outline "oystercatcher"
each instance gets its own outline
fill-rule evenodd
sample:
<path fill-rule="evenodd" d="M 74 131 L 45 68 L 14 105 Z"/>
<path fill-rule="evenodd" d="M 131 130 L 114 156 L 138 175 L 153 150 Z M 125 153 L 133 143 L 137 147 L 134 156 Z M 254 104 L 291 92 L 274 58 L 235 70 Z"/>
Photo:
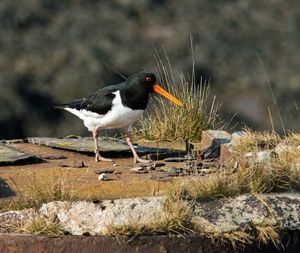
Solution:
<path fill-rule="evenodd" d="M 129 76 L 127 80 L 119 84 L 108 86 L 97 91 L 87 98 L 73 100 L 71 103 L 58 106 L 58 108 L 66 110 L 83 120 L 84 124 L 93 134 L 95 149 L 95 158 L 96 162 L 100 161 L 112 161 L 112 160 L 101 157 L 99 153 L 98 142 L 97 138 L 99 129 L 106 129 L 123 128 L 127 127 L 126 136 L 126 140 L 133 153 L 134 159 L 134 163 L 139 162 L 150 162 L 147 160 L 141 159 L 137 154 L 132 144 L 131 135 L 130 131 L 133 123 L 139 118 L 144 111 L 147 105 L 150 92 L 156 92 L 164 96 L 173 102 L 181 106 L 183 104 L 156 84 L 156 76 L 152 73 L 143 71 Z"/>

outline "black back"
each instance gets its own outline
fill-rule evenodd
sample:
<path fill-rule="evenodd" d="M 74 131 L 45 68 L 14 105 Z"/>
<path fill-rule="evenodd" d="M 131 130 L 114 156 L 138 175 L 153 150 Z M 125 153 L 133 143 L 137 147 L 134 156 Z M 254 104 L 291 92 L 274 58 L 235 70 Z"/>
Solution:
<path fill-rule="evenodd" d="M 103 115 L 107 113 L 112 107 L 112 102 L 116 95 L 115 92 L 120 91 L 121 100 L 123 105 L 128 107 L 134 110 L 144 110 L 147 105 L 150 92 L 153 92 L 153 85 L 155 84 L 156 78 L 153 73 L 145 72 L 140 72 L 130 76 L 125 82 L 115 85 L 108 86 L 101 89 L 96 92 L 87 98 L 73 100 L 71 103 L 63 105 L 63 108 L 67 107 L 72 108 L 79 110 L 84 109 Z"/>

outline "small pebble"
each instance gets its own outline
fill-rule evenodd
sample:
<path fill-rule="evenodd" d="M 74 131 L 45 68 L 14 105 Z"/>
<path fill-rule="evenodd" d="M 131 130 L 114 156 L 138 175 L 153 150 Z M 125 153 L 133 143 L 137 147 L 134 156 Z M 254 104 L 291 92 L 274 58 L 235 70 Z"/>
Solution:
<path fill-rule="evenodd" d="M 109 180 L 107 175 L 104 173 L 102 175 L 101 173 L 98 177 L 98 180 L 104 181 L 108 181 Z"/>

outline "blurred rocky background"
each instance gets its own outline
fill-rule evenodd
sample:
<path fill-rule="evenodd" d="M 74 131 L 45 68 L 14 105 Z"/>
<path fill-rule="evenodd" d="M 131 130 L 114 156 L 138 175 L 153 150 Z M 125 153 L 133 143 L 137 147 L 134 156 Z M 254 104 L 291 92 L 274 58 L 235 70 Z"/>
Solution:
<path fill-rule="evenodd" d="M 156 63 L 154 58 L 155 48 L 162 53 L 165 49 L 175 69 L 181 69 L 183 73 L 191 73 L 192 59 L 190 36 L 193 38 L 196 78 L 198 82 L 201 76 L 212 81 L 212 94 L 217 96 L 217 101 L 222 104 L 222 111 L 227 121 L 236 113 L 237 130 L 245 124 L 257 130 L 271 129 L 270 114 L 276 131 L 283 132 L 270 89 L 271 88 L 285 128 L 299 130 L 300 126 L 299 108 L 300 96 L 300 5 L 298 0 L 214 0 L 191 0 L 187 1 L 155 0 L 113 0 L 109 1 L 85 0 L 0 0 L 0 139 L 17 138 L 29 136 L 63 136 L 68 134 L 89 135 L 81 121 L 71 114 L 53 109 L 53 105 L 68 102 L 74 98 L 81 98 L 106 85 L 113 84 L 123 79 L 112 70 L 116 70 L 126 76 L 143 69 L 155 71 Z M 265 76 L 258 55 L 261 59 L 267 75 Z"/>

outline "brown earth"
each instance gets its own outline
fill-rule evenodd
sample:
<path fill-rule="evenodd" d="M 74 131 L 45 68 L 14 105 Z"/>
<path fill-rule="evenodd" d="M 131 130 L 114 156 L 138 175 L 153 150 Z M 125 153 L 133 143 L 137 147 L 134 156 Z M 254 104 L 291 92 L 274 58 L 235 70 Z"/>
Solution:
<path fill-rule="evenodd" d="M 165 173 L 147 169 L 148 173 L 142 174 L 135 173 L 129 170 L 139 165 L 133 163 L 133 157 L 119 157 L 113 158 L 114 162 L 100 162 L 96 163 L 93 156 L 77 152 L 72 152 L 29 143 L 8 144 L 22 151 L 36 156 L 43 159 L 37 163 L 4 166 L 0 167 L 0 177 L 11 189 L 18 196 L 29 194 L 35 186 L 42 186 L 49 187 L 61 181 L 73 192 L 80 198 L 112 199 L 126 197 L 134 197 L 160 195 L 166 188 L 171 178 L 167 180 L 151 180 L 150 176 L 162 177 Z M 138 145 L 142 145 L 162 148 L 185 149 L 184 143 L 174 143 L 168 142 L 160 143 L 144 142 Z M 98 181 L 98 175 L 93 172 L 94 170 L 111 169 L 116 173 L 108 174 L 109 181 Z M 183 167 L 183 163 L 179 163 L 167 162 L 166 167 L 179 166 Z M 53 159 L 56 157 L 65 157 L 65 159 Z M 157 163 L 163 161 L 154 161 L 153 164 Z"/>

